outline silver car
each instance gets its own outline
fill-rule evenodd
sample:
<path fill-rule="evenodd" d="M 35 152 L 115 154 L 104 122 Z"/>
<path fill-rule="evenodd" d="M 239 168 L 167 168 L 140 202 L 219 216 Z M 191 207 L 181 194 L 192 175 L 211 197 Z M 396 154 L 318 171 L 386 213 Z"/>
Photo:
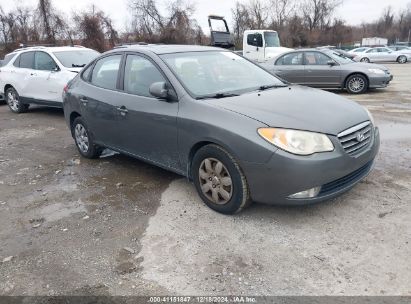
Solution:
<path fill-rule="evenodd" d="M 373 62 L 397 62 L 401 64 L 407 63 L 411 58 L 411 54 L 400 51 L 394 51 L 387 47 L 374 47 L 376 48 L 371 48 L 363 52 L 358 53 L 354 60 L 358 62 L 364 62 L 368 63 Z"/>
<path fill-rule="evenodd" d="M 330 50 L 307 49 L 305 50 L 297 50 L 283 54 L 273 61 L 263 63 L 260 65 L 272 73 L 291 83 L 306 85 L 312 87 L 328 89 L 346 89 L 349 93 L 356 94 L 364 93 L 369 89 L 386 87 L 393 78 L 389 70 L 384 66 L 368 63 L 358 63 L 351 60 L 334 51 Z"/>

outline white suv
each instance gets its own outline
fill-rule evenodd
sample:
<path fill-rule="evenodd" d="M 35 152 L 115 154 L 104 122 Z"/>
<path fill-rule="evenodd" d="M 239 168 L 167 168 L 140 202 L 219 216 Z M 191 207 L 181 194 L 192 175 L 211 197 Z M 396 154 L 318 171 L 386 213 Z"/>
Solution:
<path fill-rule="evenodd" d="M 2 67 L 0 67 L 0 97 L 3 96 L 9 106 L 10 110 L 16 113 L 21 113 L 27 110 L 30 104 L 38 104 L 58 107 L 62 107 L 62 93 L 65 86 L 83 67 L 99 55 L 97 51 L 82 47 L 42 47 L 38 46 L 19 49 L 5 56 Z"/>

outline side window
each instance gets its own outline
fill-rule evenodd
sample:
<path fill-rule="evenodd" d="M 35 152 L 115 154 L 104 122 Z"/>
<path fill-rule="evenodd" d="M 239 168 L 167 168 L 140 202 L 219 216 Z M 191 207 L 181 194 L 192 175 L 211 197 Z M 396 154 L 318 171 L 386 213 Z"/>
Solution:
<path fill-rule="evenodd" d="M 262 47 L 263 45 L 263 39 L 262 34 L 258 33 L 254 33 L 256 34 L 248 34 L 247 37 L 247 44 L 250 45 L 257 47 Z"/>
<path fill-rule="evenodd" d="M 39 51 L 35 52 L 34 68 L 37 70 L 51 71 L 57 68 L 58 67 L 54 60 L 52 59 L 50 55 L 44 52 L 40 52 Z"/>
<path fill-rule="evenodd" d="M 33 69 L 34 65 L 34 52 L 25 52 L 20 55 L 20 61 L 19 66 L 20 68 L 24 68 Z"/>
<path fill-rule="evenodd" d="M 305 55 L 305 61 L 306 65 L 327 65 L 328 63 L 331 59 L 327 56 L 321 53 L 317 52 L 306 52 Z"/>
<path fill-rule="evenodd" d="M 256 35 L 252 34 L 248 34 L 247 37 L 247 44 L 250 45 L 254 45 L 254 36 Z"/>
<path fill-rule="evenodd" d="M 18 67 L 20 67 L 20 57 L 22 56 L 18 55 L 13 64 L 13 66 Z"/>
<path fill-rule="evenodd" d="M 91 83 L 97 86 L 108 89 L 112 89 L 112 90 L 116 89 L 119 69 L 120 64 L 122 55 L 113 55 L 111 56 L 105 57 L 97 61 L 92 72 Z"/>
<path fill-rule="evenodd" d="M 299 52 L 301 53 L 295 53 L 287 54 L 283 56 L 278 60 L 277 59 L 276 65 L 302 65 L 303 63 L 303 53 Z"/>
<path fill-rule="evenodd" d="M 124 77 L 124 90 L 129 93 L 142 96 L 151 97 L 153 96 L 149 93 L 149 88 L 153 83 L 158 82 L 165 82 L 166 80 L 156 66 L 149 60 L 143 57 L 136 55 L 128 55 L 126 61 Z"/>
<path fill-rule="evenodd" d="M 83 71 L 81 76 L 83 79 L 84 80 L 88 82 L 90 81 L 90 77 L 93 66 L 93 64 L 92 64 Z"/>
<path fill-rule="evenodd" d="M 371 49 L 366 52 L 368 53 L 377 53 L 378 51 L 378 49 Z"/>

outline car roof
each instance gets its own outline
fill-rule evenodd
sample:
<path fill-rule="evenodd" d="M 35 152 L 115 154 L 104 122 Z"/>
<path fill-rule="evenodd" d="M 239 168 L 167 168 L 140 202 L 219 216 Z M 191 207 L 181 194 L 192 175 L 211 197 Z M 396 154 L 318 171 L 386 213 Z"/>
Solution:
<path fill-rule="evenodd" d="M 31 51 L 38 51 L 38 50 L 54 52 L 70 51 L 77 50 L 89 50 L 91 49 L 80 46 L 63 46 L 55 47 L 37 46 L 34 46 L 30 47 L 25 47 L 17 49 L 7 55 L 11 54 L 15 54 L 20 53 Z"/>
<path fill-rule="evenodd" d="M 135 45 L 127 45 L 119 46 L 108 52 L 107 53 L 122 51 L 129 51 L 150 52 L 158 55 L 165 54 L 175 53 L 190 52 L 194 52 L 217 51 L 228 51 L 221 48 L 205 46 L 193 45 L 176 45 L 154 44 L 137 44 Z"/>

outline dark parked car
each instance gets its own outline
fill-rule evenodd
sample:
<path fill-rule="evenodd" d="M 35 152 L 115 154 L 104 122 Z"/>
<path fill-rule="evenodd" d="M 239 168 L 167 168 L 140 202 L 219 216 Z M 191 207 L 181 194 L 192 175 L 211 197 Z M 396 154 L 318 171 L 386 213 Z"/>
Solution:
<path fill-rule="evenodd" d="M 350 189 L 371 171 L 379 146 L 379 132 L 367 110 L 356 103 L 334 94 L 310 88 L 286 84 L 254 63 L 229 51 L 212 47 L 186 46 L 149 45 L 121 48 L 105 53 L 90 64 L 70 82 L 64 91 L 64 113 L 79 152 L 86 158 L 97 158 L 105 147 L 124 153 L 185 176 L 193 181 L 200 196 L 208 206 L 219 212 L 230 214 L 240 210 L 252 201 L 273 204 L 296 204 L 313 203 L 334 197 Z"/>
<path fill-rule="evenodd" d="M 261 64 L 265 69 L 292 83 L 305 85 L 318 88 L 333 89 L 346 89 L 349 93 L 356 94 L 364 93 L 369 89 L 387 87 L 393 77 L 388 69 L 381 65 L 366 63 L 357 63 L 331 50 L 327 50 L 308 49 L 306 50 L 297 50 L 283 54 L 273 61 L 269 61 Z"/>

